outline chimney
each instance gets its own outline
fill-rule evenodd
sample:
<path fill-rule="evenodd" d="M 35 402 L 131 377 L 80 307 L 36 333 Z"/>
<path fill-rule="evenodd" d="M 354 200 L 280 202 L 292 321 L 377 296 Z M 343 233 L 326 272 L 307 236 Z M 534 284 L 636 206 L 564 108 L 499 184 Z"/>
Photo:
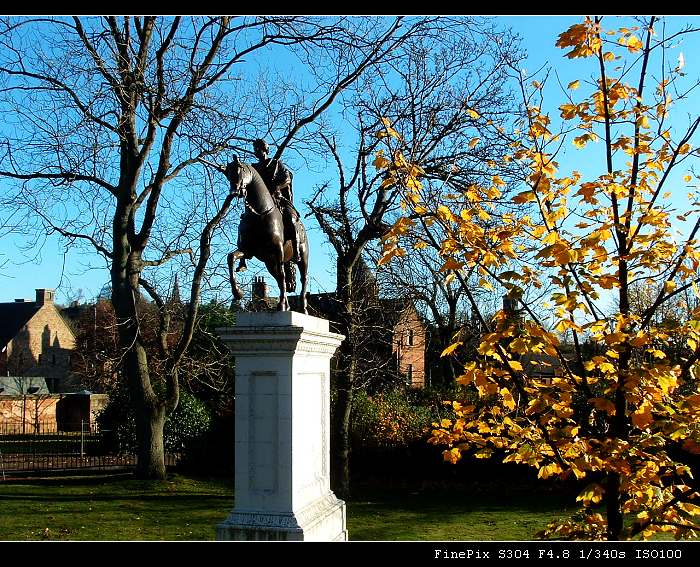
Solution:
<path fill-rule="evenodd" d="M 54 289 L 36 289 L 36 304 L 40 306 L 47 304 L 53 304 L 54 300 Z"/>
<path fill-rule="evenodd" d="M 268 296 L 268 288 L 266 283 L 264 277 L 260 276 L 256 276 L 253 278 L 252 293 L 252 297 L 253 301 L 265 300 Z"/>

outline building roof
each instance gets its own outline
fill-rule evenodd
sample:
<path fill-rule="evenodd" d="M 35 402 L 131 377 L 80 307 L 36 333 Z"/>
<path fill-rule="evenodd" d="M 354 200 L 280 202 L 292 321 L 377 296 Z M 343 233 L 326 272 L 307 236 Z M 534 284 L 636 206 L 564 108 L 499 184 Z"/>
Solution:
<path fill-rule="evenodd" d="M 415 310 L 415 304 L 410 299 L 396 298 L 379 298 L 379 302 L 385 321 L 393 326 L 397 324 L 408 310 Z M 422 318 L 418 317 L 419 322 L 423 324 Z"/>
<path fill-rule="evenodd" d="M 366 305 L 359 308 L 365 312 L 365 318 L 373 319 L 375 325 L 388 331 L 396 327 L 408 310 L 415 310 L 415 305 L 411 300 L 398 298 L 377 298 Z M 308 311 L 310 315 L 328 319 L 337 325 L 341 319 L 341 303 L 337 293 L 333 292 L 307 294 Z M 299 296 L 289 296 L 290 306 L 296 310 L 300 309 L 301 303 Z M 418 319 L 421 325 L 425 325 L 420 315 Z"/>
<path fill-rule="evenodd" d="M 50 394 L 45 378 L 41 377 L 28 377 L 0 376 L 0 395 L 5 396 L 19 396 L 27 394 L 38 395 L 46 395 Z"/>
<path fill-rule="evenodd" d="M 26 302 L 0 303 L 0 349 L 8 344 L 41 308 L 37 303 L 25 301 Z"/>

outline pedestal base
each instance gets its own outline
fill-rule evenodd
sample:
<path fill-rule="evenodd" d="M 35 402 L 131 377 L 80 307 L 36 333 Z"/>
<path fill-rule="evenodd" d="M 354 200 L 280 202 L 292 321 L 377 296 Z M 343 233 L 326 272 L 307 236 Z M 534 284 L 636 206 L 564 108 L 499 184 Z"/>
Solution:
<path fill-rule="evenodd" d="M 271 513 L 255 511 L 234 510 L 224 523 L 217 525 L 216 540 L 297 541 L 347 541 L 346 516 L 345 502 L 336 498 L 332 493 L 296 513 Z"/>
<path fill-rule="evenodd" d="M 236 359 L 235 405 L 235 506 L 228 518 L 217 526 L 217 540 L 270 540 L 347 541 L 345 504 L 334 495 L 330 488 L 330 360 L 344 337 L 329 332 L 327 320 L 287 311 L 274 313 L 242 313 L 237 315 L 236 326 L 217 330 Z"/>

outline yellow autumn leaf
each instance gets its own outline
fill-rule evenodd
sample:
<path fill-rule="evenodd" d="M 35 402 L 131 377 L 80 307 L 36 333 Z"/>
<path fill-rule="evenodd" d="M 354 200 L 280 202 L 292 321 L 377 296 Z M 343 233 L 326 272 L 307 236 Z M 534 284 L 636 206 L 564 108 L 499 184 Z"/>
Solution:
<path fill-rule="evenodd" d="M 439 217 L 445 220 L 452 220 L 454 219 L 454 215 L 450 209 L 446 206 L 445 205 L 441 205 L 437 208 L 436 212 L 438 216 Z"/>
<path fill-rule="evenodd" d="M 676 288 L 677 287 L 675 282 L 670 280 L 664 283 L 664 291 L 669 294 L 673 292 Z"/>
<path fill-rule="evenodd" d="M 384 169 L 390 164 L 390 160 L 389 160 L 385 157 L 384 156 L 382 151 L 379 151 L 377 154 L 373 164 L 377 169 Z"/>
<path fill-rule="evenodd" d="M 600 484 L 594 483 L 588 485 L 576 498 L 577 501 L 583 501 L 584 505 L 589 506 L 591 503 L 596 504 L 602 501 L 603 496 L 605 492 L 604 488 Z"/>
<path fill-rule="evenodd" d="M 654 421 L 651 410 L 651 406 L 649 403 L 645 403 L 632 414 L 632 424 L 636 427 L 640 429 L 644 429 L 651 425 Z"/>
<path fill-rule="evenodd" d="M 638 331 L 635 337 L 631 338 L 629 342 L 631 346 L 637 348 L 645 345 L 651 342 L 651 338 L 649 335 L 645 334 L 641 331 Z"/>
<path fill-rule="evenodd" d="M 578 80 L 577 80 L 570 82 L 568 85 L 568 89 L 572 89 L 573 90 L 578 89 L 580 85 L 580 81 Z"/>
<path fill-rule="evenodd" d="M 478 119 L 480 116 L 480 114 L 476 111 L 472 109 L 467 109 L 466 111 L 468 115 L 474 119 Z"/>
<path fill-rule="evenodd" d="M 500 176 L 496 175 L 492 177 L 492 181 L 495 186 L 501 187 L 506 185 L 506 183 L 502 180 Z"/>
<path fill-rule="evenodd" d="M 585 134 L 574 138 L 572 143 L 576 148 L 581 149 L 586 145 L 591 138 L 589 134 Z"/>
<path fill-rule="evenodd" d="M 518 354 L 525 354 L 529 352 L 529 348 L 528 344 L 525 339 L 521 338 L 517 338 L 509 344 L 509 348 L 511 352 Z"/>
<path fill-rule="evenodd" d="M 683 177 L 683 181 L 686 182 L 690 182 L 692 178 L 691 175 L 687 175 Z"/>
<path fill-rule="evenodd" d="M 512 360 L 508 362 L 508 363 L 513 370 L 518 371 L 523 371 L 523 367 L 521 363 L 518 361 Z"/>
<path fill-rule="evenodd" d="M 499 392 L 503 399 L 503 405 L 510 410 L 515 409 L 516 404 L 514 399 L 510 391 L 506 388 L 501 388 Z"/>
<path fill-rule="evenodd" d="M 562 469 L 560 465 L 556 463 L 551 463 L 553 464 L 546 465 L 540 468 L 538 475 L 538 478 L 546 479 L 562 472 Z"/>
<path fill-rule="evenodd" d="M 483 209 L 479 207 L 477 210 L 477 214 L 480 219 L 486 221 L 490 220 L 491 216 Z"/>
<path fill-rule="evenodd" d="M 468 145 L 470 148 L 474 148 L 480 142 L 480 138 L 476 137 L 471 139 Z"/>
<path fill-rule="evenodd" d="M 400 134 L 394 129 L 389 127 L 387 127 L 386 131 L 388 135 L 399 140 L 403 139 L 402 138 Z"/>
<path fill-rule="evenodd" d="M 567 58 L 587 57 L 599 52 L 602 46 L 602 42 L 598 35 L 599 26 L 588 18 L 583 24 L 574 24 L 567 30 L 559 35 L 556 46 L 561 48 L 572 47 L 574 48 L 566 55 Z"/>
<path fill-rule="evenodd" d="M 384 189 L 392 186 L 396 184 L 396 179 L 392 176 L 390 176 L 384 180 L 380 185 L 380 189 Z"/>
<path fill-rule="evenodd" d="M 447 450 L 443 452 L 443 457 L 446 462 L 450 462 L 452 464 L 456 464 L 461 458 L 461 451 L 457 448 L 453 448 L 447 452 Z"/>
<path fill-rule="evenodd" d="M 440 269 L 441 273 L 449 270 L 458 270 L 462 268 L 463 264 L 451 258 L 448 258 Z"/>
<path fill-rule="evenodd" d="M 384 251 L 382 257 L 378 260 L 377 264 L 380 266 L 389 263 L 394 257 L 398 256 L 400 257 L 405 256 L 405 250 L 399 247 L 393 247 Z"/>
<path fill-rule="evenodd" d="M 675 375 L 668 373 L 666 374 L 662 374 L 658 377 L 657 381 L 660 388 L 663 394 L 666 395 L 674 391 L 678 386 L 678 381 Z"/>
<path fill-rule="evenodd" d="M 614 332 L 616 333 L 611 333 L 604 337 L 606 344 L 611 345 L 618 344 L 624 342 L 627 337 L 626 333 L 618 332 Z"/>
<path fill-rule="evenodd" d="M 512 202 L 518 204 L 522 204 L 536 200 L 535 193 L 532 191 L 526 191 L 520 193 L 516 195 L 512 198 Z"/>
<path fill-rule="evenodd" d="M 638 38 L 634 34 L 627 39 L 627 47 L 630 52 L 633 53 L 642 49 L 643 45 L 639 38 Z"/>
<path fill-rule="evenodd" d="M 463 344 L 463 342 L 455 342 L 443 350 L 440 356 L 443 357 L 447 356 L 453 353 L 457 348 Z"/>
<path fill-rule="evenodd" d="M 584 183 L 579 190 L 575 195 L 582 196 L 584 201 L 591 204 L 597 204 L 598 201 L 594 195 L 599 187 L 596 183 L 592 183 Z"/>

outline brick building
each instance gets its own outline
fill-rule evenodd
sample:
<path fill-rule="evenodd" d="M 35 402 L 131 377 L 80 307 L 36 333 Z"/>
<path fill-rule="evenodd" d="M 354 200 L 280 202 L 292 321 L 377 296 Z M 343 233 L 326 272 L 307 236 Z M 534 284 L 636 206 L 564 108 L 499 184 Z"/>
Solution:
<path fill-rule="evenodd" d="M 363 261 L 359 266 L 355 275 L 356 290 L 358 297 L 358 325 L 361 330 L 360 343 L 357 348 L 358 369 L 377 384 L 401 380 L 411 388 L 421 388 L 425 387 L 425 369 L 427 328 L 412 302 L 407 300 L 380 298 L 376 279 Z M 341 306 L 336 292 L 307 294 L 308 314 L 329 320 L 331 332 L 341 332 L 339 324 Z M 256 311 L 276 309 L 278 297 L 269 297 L 269 289 L 263 277 L 255 277 L 252 286 L 252 297 L 247 309 Z M 291 308 L 298 310 L 301 304 L 298 296 L 289 296 Z"/>
<path fill-rule="evenodd" d="M 46 379 L 46 383 L 51 393 L 71 391 L 75 389 L 70 373 L 70 356 L 75 347 L 75 335 L 54 304 L 54 289 L 37 289 L 35 302 L 17 298 L 13 303 L 0 303 L 0 375 L 22 377 L 40 376 Z"/>
<path fill-rule="evenodd" d="M 407 301 L 380 299 L 391 323 L 392 335 L 392 353 L 396 358 L 399 372 L 405 375 L 407 384 L 415 388 L 423 388 L 425 384 L 425 366 L 427 338 L 426 326 L 412 302 Z"/>

